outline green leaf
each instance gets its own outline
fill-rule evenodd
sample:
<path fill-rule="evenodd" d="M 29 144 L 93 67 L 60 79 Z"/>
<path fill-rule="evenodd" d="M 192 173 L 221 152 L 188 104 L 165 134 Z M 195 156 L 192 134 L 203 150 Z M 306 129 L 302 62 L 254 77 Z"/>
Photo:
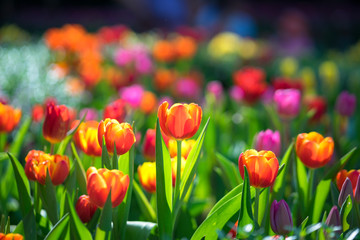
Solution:
<path fill-rule="evenodd" d="M 269 213 L 270 205 L 269 207 L 270 201 L 270 187 L 268 187 L 260 194 L 259 203 L 259 210 L 258 214 L 259 224 L 261 224 L 261 227 L 267 230 L 268 230 L 269 222 Z"/>
<path fill-rule="evenodd" d="M 114 140 L 114 149 L 112 159 L 112 169 L 118 169 L 118 161 L 119 161 L 118 159 L 116 147 L 116 143 Z"/>
<path fill-rule="evenodd" d="M 198 159 L 200 154 L 204 139 L 207 126 L 208 126 L 210 119 L 209 117 L 200 135 L 193 146 L 187 158 L 182 178 L 180 189 L 180 202 L 182 202 L 185 197 L 192 182 L 195 176 L 198 163 L 199 163 Z"/>
<path fill-rule="evenodd" d="M 86 180 L 86 175 L 82 162 L 79 157 L 76 150 L 74 143 L 72 141 L 71 145 L 72 151 L 74 155 L 75 159 L 75 164 L 76 178 L 82 194 L 83 194 L 87 193 L 86 186 L 87 181 Z"/>
<path fill-rule="evenodd" d="M 244 180 L 242 194 L 241 200 L 241 204 L 239 216 L 238 225 L 239 228 L 242 228 L 251 223 L 254 227 L 254 222 L 253 217 L 251 200 L 250 185 L 249 177 L 248 172 L 245 166 L 244 167 Z"/>
<path fill-rule="evenodd" d="M 106 146 L 105 138 L 103 135 L 102 155 L 101 157 L 102 163 L 103 168 L 104 166 L 109 169 L 111 169 L 110 157 L 109 156 Z"/>
<path fill-rule="evenodd" d="M 30 196 L 30 189 L 28 181 L 24 170 L 22 166 L 16 158 L 10 153 L 8 153 L 8 156 L 11 161 L 13 168 L 14 173 L 19 195 L 20 208 L 23 218 L 23 226 L 25 238 L 30 239 L 36 239 L 36 225 L 35 218 Z"/>
<path fill-rule="evenodd" d="M 160 240 L 172 239 L 172 223 L 173 225 L 172 216 L 172 176 L 171 161 L 170 156 L 162 137 L 160 130 L 159 120 L 157 118 L 156 133 L 156 189 L 157 211 L 157 216 L 159 232 L 159 236 Z"/>
<path fill-rule="evenodd" d="M 350 195 L 348 195 L 348 196 L 344 202 L 341 208 L 340 213 L 341 218 L 343 226 L 343 232 L 345 232 L 349 229 L 351 224 L 352 224 L 352 217 L 350 213 L 353 207 L 353 205 L 352 200 Z"/>
<path fill-rule="evenodd" d="M 67 136 L 61 141 L 57 150 L 57 154 L 62 155 L 64 155 L 66 149 L 73 136 L 82 122 L 84 122 L 86 115 L 87 114 L 84 114 L 78 125 L 74 128 L 67 132 Z"/>
<path fill-rule="evenodd" d="M 27 133 L 32 121 L 31 117 L 27 117 L 21 126 L 17 134 L 16 135 L 14 140 L 9 150 L 15 157 L 18 157 L 20 152 L 21 147 L 23 143 L 25 137 Z"/>
<path fill-rule="evenodd" d="M 330 191 L 331 181 L 331 179 L 327 179 L 329 180 L 323 180 L 317 185 L 316 189 L 315 198 L 313 206 L 317 206 L 312 208 L 312 218 L 311 216 L 312 223 L 316 223 L 320 220 L 321 214 L 327 198 Z"/>
<path fill-rule="evenodd" d="M 308 216 L 302 221 L 301 225 L 300 223 L 301 229 L 302 231 L 305 230 L 306 225 L 309 219 L 309 216 Z"/>
<path fill-rule="evenodd" d="M 111 192 L 111 188 L 110 191 L 104 206 L 101 212 L 99 225 L 96 231 L 95 240 L 109 240 L 111 237 L 111 229 L 112 215 L 112 211 Z"/>
<path fill-rule="evenodd" d="M 130 221 L 129 221 L 128 220 L 126 227 L 126 233 L 127 239 L 131 239 L 144 240 L 148 239 L 150 235 L 154 228 L 156 228 L 156 224 L 151 222 Z"/>
<path fill-rule="evenodd" d="M 25 234 L 23 221 L 21 220 L 17 225 L 13 232 L 13 233 L 17 233 L 22 235 L 24 236 Z"/>
<path fill-rule="evenodd" d="M 344 167 L 356 150 L 357 148 L 355 147 L 351 150 L 338 161 L 330 169 L 325 175 L 324 179 L 333 179 L 340 170 Z"/>
<path fill-rule="evenodd" d="M 46 234 L 45 240 L 52 240 L 63 239 L 64 233 L 66 231 L 68 231 L 69 222 L 70 218 L 69 213 L 66 213 L 56 224 L 47 235 Z"/>
<path fill-rule="evenodd" d="M 67 194 L 66 193 L 70 212 L 70 223 L 71 239 L 87 240 L 92 238 L 91 234 L 82 222 L 79 217 L 74 207 L 74 205 L 69 195 Z"/>
<path fill-rule="evenodd" d="M 138 203 L 138 205 L 141 211 L 145 217 L 147 219 L 150 221 L 156 221 L 156 214 L 153 208 L 150 203 L 146 197 L 144 193 L 136 181 L 133 181 L 133 184 L 135 197 Z"/>
<path fill-rule="evenodd" d="M 280 173 L 278 175 L 273 186 L 273 199 L 282 199 L 284 195 L 285 189 L 287 185 L 286 182 L 286 177 L 288 174 L 290 164 L 290 158 L 294 144 L 293 141 L 289 146 L 287 150 L 282 159 L 281 164 L 284 165 L 284 171 L 283 171 Z"/>
<path fill-rule="evenodd" d="M 308 200 L 308 195 L 307 197 L 308 191 L 308 180 L 306 172 L 306 169 L 304 165 L 298 157 L 296 159 L 296 175 L 297 185 L 297 189 L 302 207 L 303 209 L 307 209 L 307 205 L 306 204 Z"/>
<path fill-rule="evenodd" d="M 207 216 L 208 217 L 216 211 L 223 205 L 232 198 L 242 193 L 243 185 L 242 183 L 233 189 L 217 202 L 210 211 Z"/>
<path fill-rule="evenodd" d="M 37 183 L 40 191 L 40 195 L 43 205 L 43 206 L 47 213 L 47 215 L 52 224 L 55 225 L 58 221 L 59 217 L 57 205 L 56 195 L 55 186 L 52 184 L 50 176 L 48 169 L 47 171 L 45 185 L 41 185 L 40 183 Z"/>
<path fill-rule="evenodd" d="M 217 162 L 220 167 L 222 172 L 223 172 L 222 176 L 224 176 L 223 179 L 225 184 L 231 189 L 232 189 L 242 183 L 242 180 L 239 171 L 238 167 L 231 161 L 229 160 L 221 154 L 217 152 L 216 155 Z"/>
<path fill-rule="evenodd" d="M 115 209 L 114 214 L 115 212 L 115 217 L 113 218 L 114 222 L 114 229 L 115 239 L 127 239 L 126 232 L 126 225 L 128 218 L 130 209 L 132 193 L 133 186 L 134 172 L 134 152 L 135 146 L 133 145 L 131 149 L 126 153 L 120 156 L 119 160 L 119 170 L 125 174 L 129 175 L 129 184 L 127 192 L 124 198 L 122 203 Z"/>

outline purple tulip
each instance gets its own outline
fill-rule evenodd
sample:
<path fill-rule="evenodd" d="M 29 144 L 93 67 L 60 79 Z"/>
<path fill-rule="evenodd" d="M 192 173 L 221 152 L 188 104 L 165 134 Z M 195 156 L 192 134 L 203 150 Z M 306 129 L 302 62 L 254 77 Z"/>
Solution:
<path fill-rule="evenodd" d="M 342 227 L 340 216 L 337 206 L 333 206 L 325 222 L 327 226 L 332 227 Z M 342 231 L 342 229 L 340 229 L 335 231 L 335 233 L 338 235 L 340 235 Z"/>
<path fill-rule="evenodd" d="M 119 93 L 122 99 L 126 101 L 128 103 L 134 108 L 136 108 L 140 106 L 142 98 L 144 93 L 144 89 L 141 85 L 137 84 L 134 84 L 134 85 L 126 87 L 123 88 L 119 90 Z"/>
<path fill-rule="evenodd" d="M 212 81 L 207 84 L 207 92 L 208 92 L 214 95 L 216 99 L 221 99 L 223 96 L 223 87 L 220 81 Z"/>
<path fill-rule="evenodd" d="M 292 228 L 293 228 L 293 222 L 291 212 L 287 203 L 283 200 L 280 200 L 278 203 L 275 199 L 271 206 L 270 213 L 270 222 L 272 230 L 277 234 L 282 235 L 286 235 L 290 233 Z"/>
<path fill-rule="evenodd" d="M 267 131 L 260 131 L 256 137 L 256 143 L 255 148 L 257 151 L 266 150 L 274 152 L 276 156 L 280 156 L 281 146 L 280 133 L 277 131 L 273 131 L 269 129 L 265 130 Z"/>
<path fill-rule="evenodd" d="M 274 101 L 276 105 L 277 111 L 282 118 L 287 119 L 291 119 L 297 116 L 300 110 L 301 98 L 301 93 L 299 90 L 295 89 L 280 89 L 275 91 L 274 96 Z"/>
<path fill-rule="evenodd" d="M 343 184 L 338 198 L 338 203 L 339 207 L 342 207 L 343 204 L 349 195 L 350 195 L 353 200 L 354 198 L 352 186 L 351 180 L 348 178 L 347 177 Z"/>
<path fill-rule="evenodd" d="M 85 113 L 86 113 L 85 121 L 98 120 L 98 113 L 96 109 L 90 108 L 85 108 L 81 110 L 79 114 L 79 117 L 81 120 Z"/>
<path fill-rule="evenodd" d="M 352 115 L 353 115 L 354 112 L 356 107 L 356 96 L 347 92 L 348 91 L 343 91 L 338 97 L 336 103 L 336 111 L 340 114 L 348 117 Z"/>
<path fill-rule="evenodd" d="M 354 195 L 355 203 L 356 201 L 359 205 L 360 201 L 360 175 L 357 180 L 355 191 L 355 197 Z"/>
<path fill-rule="evenodd" d="M 232 99 L 237 102 L 239 102 L 243 100 L 244 96 L 244 92 L 241 88 L 237 86 L 234 86 L 229 90 L 229 94 Z"/>

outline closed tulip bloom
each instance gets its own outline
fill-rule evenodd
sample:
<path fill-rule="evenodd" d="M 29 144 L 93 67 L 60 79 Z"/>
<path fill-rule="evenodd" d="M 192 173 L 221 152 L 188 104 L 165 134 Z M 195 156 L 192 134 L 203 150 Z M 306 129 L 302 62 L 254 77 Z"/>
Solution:
<path fill-rule="evenodd" d="M 181 142 L 181 153 L 182 157 L 186 160 L 192 148 L 196 141 L 192 139 L 188 139 L 190 140 L 185 140 Z M 168 144 L 169 154 L 170 152 L 170 157 L 173 158 L 177 156 L 177 144 L 176 140 L 172 139 L 170 139 Z"/>
<path fill-rule="evenodd" d="M 8 133 L 12 131 L 18 124 L 21 118 L 21 110 L 19 109 L 15 109 L 12 107 L 8 105 L 4 105 L 4 104 L 0 102 L 0 133 Z"/>
<path fill-rule="evenodd" d="M 115 119 L 119 122 L 123 122 L 126 116 L 126 103 L 124 100 L 120 99 L 117 100 L 109 104 L 105 107 L 103 115 L 104 119 L 108 118 Z"/>
<path fill-rule="evenodd" d="M 146 160 L 154 162 L 155 160 L 155 153 L 156 135 L 156 130 L 154 129 L 148 129 L 145 135 L 144 141 L 143 144 L 143 154 Z"/>
<path fill-rule="evenodd" d="M 279 156 L 280 154 L 281 148 L 280 133 L 277 131 L 273 131 L 269 129 L 265 130 L 267 131 L 260 131 L 256 137 L 256 141 L 255 148 L 257 151 L 266 150 L 274 152 L 276 156 Z"/>
<path fill-rule="evenodd" d="M 338 205 L 341 207 L 346 199 L 350 194 L 351 199 L 354 199 L 352 184 L 349 178 L 346 178 L 346 179 L 343 184 L 338 198 Z"/>
<path fill-rule="evenodd" d="M 58 185 L 63 183 L 67 177 L 70 171 L 69 160 L 67 156 L 64 156 L 56 154 L 52 156 L 52 161 L 49 162 L 49 172 L 51 180 L 54 185 Z"/>
<path fill-rule="evenodd" d="M 70 127 L 70 113 L 68 108 L 64 105 L 56 105 L 52 102 L 51 102 L 47 105 L 46 109 L 46 113 L 45 120 L 43 126 L 43 132 L 44 138 L 52 144 L 57 143 L 61 141 L 65 138 L 68 131 Z"/>
<path fill-rule="evenodd" d="M 77 213 L 82 222 L 85 223 L 89 222 L 91 220 L 97 209 L 97 206 L 91 202 L 90 201 L 89 196 L 85 195 L 81 195 L 77 201 L 75 207 Z"/>
<path fill-rule="evenodd" d="M 241 176 L 244 180 L 244 165 L 247 169 L 249 174 L 250 185 L 256 188 L 265 188 L 271 186 L 274 182 L 278 173 L 279 165 L 278 161 L 275 154 L 270 151 L 257 151 L 253 149 L 250 149 L 241 154 L 238 161 L 239 168 Z"/>
<path fill-rule="evenodd" d="M 9 234 L 0 233 L 0 240 L 22 240 L 25 238 L 21 235 L 16 233 L 7 233 Z"/>
<path fill-rule="evenodd" d="M 175 104 L 168 110 L 168 104 L 169 103 L 165 102 L 160 105 L 158 112 L 159 121 L 161 129 L 167 136 L 175 138 L 177 140 L 182 140 L 190 138 L 196 133 L 200 126 L 201 121 L 202 117 L 202 111 L 201 107 L 194 103 L 188 104 Z"/>
<path fill-rule="evenodd" d="M 122 155 L 129 151 L 132 146 L 136 141 L 136 139 L 132 128 L 130 124 L 126 123 L 120 123 L 113 119 L 106 119 L 100 122 L 98 129 L 98 140 L 100 145 L 102 145 L 102 141 L 103 135 L 105 138 L 106 146 L 109 153 L 114 153 L 114 143 L 116 147 L 116 151 L 118 155 Z"/>
<path fill-rule="evenodd" d="M 340 114 L 344 116 L 350 117 L 354 112 L 356 108 L 356 96 L 347 92 L 348 91 L 343 91 L 338 97 L 336 103 L 336 111 Z"/>
<path fill-rule="evenodd" d="M 146 162 L 139 166 L 137 170 L 138 172 L 140 183 L 145 190 L 150 193 L 155 193 L 156 189 L 156 163 L 154 162 Z"/>
<path fill-rule="evenodd" d="M 278 203 L 275 199 L 271 206 L 270 213 L 270 222 L 272 230 L 277 234 L 282 235 L 286 235 L 290 233 L 292 228 L 293 228 L 293 222 L 291 212 L 287 203 L 283 200 L 280 200 Z"/>
<path fill-rule="evenodd" d="M 360 170 L 352 170 L 348 171 L 344 169 L 340 171 L 339 171 L 337 175 L 336 176 L 336 184 L 337 186 L 339 191 L 340 191 L 346 178 L 349 178 L 351 182 L 353 188 L 353 192 L 355 196 L 356 184 L 358 179 L 360 175 Z"/>
<path fill-rule="evenodd" d="M 98 137 L 98 129 L 99 123 L 96 121 L 89 121 L 81 123 L 73 137 L 74 139 L 75 145 L 83 151 L 86 155 L 93 156 L 101 156 L 102 150 L 99 144 Z"/>
<path fill-rule="evenodd" d="M 282 118 L 287 119 L 291 119 L 297 116 L 300 110 L 301 97 L 301 93 L 299 90 L 295 89 L 280 89 L 275 91 L 274 96 L 274 100 L 276 107 L 277 111 Z"/>
<path fill-rule="evenodd" d="M 333 154 L 334 148 L 334 140 L 330 137 L 325 138 L 320 134 L 316 132 L 311 132 L 309 133 L 302 133 L 297 136 L 296 145 L 296 151 L 297 155 L 304 165 L 308 167 L 313 169 L 322 167 L 326 165 L 330 161 Z"/>
<path fill-rule="evenodd" d="M 337 207 L 338 206 L 333 206 L 325 222 L 327 226 L 332 227 L 340 227 L 341 229 L 334 231 L 339 235 L 340 235 L 342 231 L 342 227 L 339 211 Z"/>
<path fill-rule="evenodd" d="M 111 189 L 111 200 L 113 208 L 117 207 L 123 200 L 126 194 L 129 184 L 129 176 L 124 174 L 118 170 L 110 170 L 102 168 L 97 170 L 95 167 L 90 167 L 87 171 L 87 191 L 91 202 L 101 209 L 104 206 Z"/>

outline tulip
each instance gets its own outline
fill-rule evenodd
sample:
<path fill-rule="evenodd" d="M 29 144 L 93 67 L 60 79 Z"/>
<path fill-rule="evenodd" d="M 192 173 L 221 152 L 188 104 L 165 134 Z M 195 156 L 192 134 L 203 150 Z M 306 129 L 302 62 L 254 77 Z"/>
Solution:
<path fill-rule="evenodd" d="M 265 73 L 262 69 L 251 67 L 246 67 L 234 73 L 233 77 L 234 81 L 235 84 L 241 88 L 244 92 L 244 99 L 247 103 L 252 104 L 256 102 L 262 95 L 266 90 L 267 87 L 265 79 Z"/>
<path fill-rule="evenodd" d="M 158 112 L 159 121 L 161 129 L 167 136 L 175 138 L 177 140 L 182 140 L 190 138 L 196 133 L 200 126 L 201 121 L 202 117 L 202 109 L 198 105 L 193 103 L 189 104 L 178 104 L 180 103 L 175 104 L 168 110 L 168 104 L 169 103 L 165 102 L 160 105 Z"/>
<path fill-rule="evenodd" d="M 46 110 L 46 115 L 45 120 L 43 126 L 43 132 L 44 138 L 52 144 L 57 143 L 61 141 L 65 138 L 68 131 L 70 127 L 70 113 L 68 108 L 64 105 L 56 105 L 52 102 L 51 102 L 47 105 Z"/>
<path fill-rule="evenodd" d="M 349 195 L 350 195 L 351 199 L 355 199 L 354 198 L 352 187 L 352 184 L 349 178 L 346 178 L 346 179 L 343 184 L 338 198 L 338 205 L 341 207 Z"/>
<path fill-rule="evenodd" d="M 311 119 L 312 122 L 315 122 L 321 119 L 326 112 L 327 110 L 327 105 L 326 100 L 322 97 L 310 97 L 305 100 L 305 103 L 307 107 L 308 111 L 312 111 L 311 110 L 315 112 Z"/>
<path fill-rule="evenodd" d="M 296 145 L 296 151 L 297 155 L 304 165 L 308 167 L 313 169 L 322 167 L 326 165 L 330 161 L 333 154 L 334 148 L 334 140 L 330 137 L 325 138 L 320 134 L 316 132 L 311 132 L 309 133 L 302 133 L 297 136 Z"/>
<path fill-rule="evenodd" d="M 265 131 L 260 131 L 256 137 L 256 141 L 255 148 L 257 151 L 266 150 L 274 152 L 275 155 L 278 156 L 280 155 L 281 148 L 280 133 L 277 131 L 273 131 L 269 129 Z"/>
<path fill-rule="evenodd" d="M 335 231 L 336 234 L 339 235 L 340 235 L 342 231 L 342 226 L 339 211 L 337 207 L 338 206 L 333 206 L 325 222 L 327 226 L 332 227 L 337 227 L 341 229 Z"/>
<path fill-rule="evenodd" d="M 132 146 L 136 141 L 136 139 L 132 128 L 130 124 L 126 123 L 120 123 L 114 119 L 108 119 L 103 120 L 99 123 L 98 132 L 98 137 L 99 145 L 102 146 L 102 140 L 104 135 L 107 149 L 109 153 L 113 154 L 114 150 L 114 144 L 116 147 L 116 151 L 118 155 L 122 155 L 129 151 Z"/>
<path fill-rule="evenodd" d="M 236 102 L 241 102 L 239 101 L 243 100 L 244 96 L 244 92 L 241 87 L 236 86 L 232 86 L 229 91 L 229 94 L 231 98 L 232 99 Z"/>
<path fill-rule="evenodd" d="M 149 91 L 145 91 L 141 100 L 140 107 L 141 111 L 146 114 L 150 114 L 154 112 L 156 110 L 157 104 L 157 98 L 155 94 Z"/>
<path fill-rule="evenodd" d="M 67 156 L 62 156 L 57 154 L 53 155 L 47 154 L 41 151 L 35 150 L 31 150 L 28 154 L 25 159 L 26 164 L 25 165 L 25 173 L 29 180 L 36 181 L 43 185 L 45 184 L 47 172 L 48 170 L 52 182 L 55 186 L 63 183 L 67 177 L 70 169 L 69 164 L 69 160 Z"/>
<path fill-rule="evenodd" d="M 0 240 L 22 240 L 25 238 L 21 235 L 16 233 L 7 233 L 9 234 L 0 233 Z"/>
<path fill-rule="evenodd" d="M 287 119 L 291 119 L 297 116 L 300 110 L 301 94 L 299 90 L 295 89 L 280 89 L 275 91 L 274 96 L 274 100 L 277 110 L 277 111 L 282 118 Z"/>
<path fill-rule="evenodd" d="M 35 123 L 37 123 L 41 121 L 43 119 L 44 115 L 44 109 L 42 105 L 41 104 L 37 104 L 32 107 L 32 118 Z"/>
<path fill-rule="evenodd" d="M 279 164 L 277 159 L 274 153 L 270 151 L 261 151 L 257 152 L 255 149 L 250 149 L 241 154 L 239 157 L 238 163 L 241 176 L 244 180 L 244 165 L 248 169 L 249 175 L 250 185 L 256 188 L 265 188 L 271 186 L 274 182 L 276 178 L 278 172 Z"/>
<path fill-rule="evenodd" d="M 103 115 L 104 119 L 108 118 L 115 119 L 119 122 L 123 122 L 126 116 L 126 103 L 124 100 L 120 99 L 119 99 L 115 101 L 106 106 L 104 110 L 104 114 Z"/>
<path fill-rule="evenodd" d="M 144 93 L 144 88 L 139 84 L 134 84 L 134 85 L 120 89 L 119 93 L 122 99 L 129 104 L 130 104 L 131 107 L 136 108 L 140 107 L 142 98 Z"/>
<path fill-rule="evenodd" d="M 14 130 L 14 129 L 18 124 L 20 120 L 21 116 L 22 113 L 20 109 L 15 109 L 8 105 L 4 105 L 3 103 L 0 103 L 0 133 L 8 133 Z"/>
<path fill-rule="evenodd" d="M 144 189 L 150 193 L 154 193 L 156 190 L 156 163 L 154 162 L 146 162 L 144 163 L 138 167 L 138 172 L 140 183 Z"/>
<path fill-rule="evenodd" d="M 176 53 L 172 43 L 166 40 L 161 40 L 157 42 L 156 42 L 153 48 L 153 57 L 157 60 L 161 62 L 170 62 L 174 60 L 176 56 Z"/>
<path fill-rule="evenodd" d="M 282 235 L 286 235 L 290 233 L 292 228 L 293 228 L 293 222 L 291 212 L 287 203 L 283 200 L 280 200 L 278 203 L 275 199 L 271 206 L 270 213 L 270 222 L 272 230 L 277 234 Z"/>
<path fill-rule="evenodd" d="M 180 36 L 178 36 L 173 42 L 173 43 L 177 58 L 182 59 L 191 59 L 195 54 L 197 49 L 197 45 L 194 39 L 190 37 Z"/>
<path fill-rule="evenodd" d="M 90 201 L 89 196 L 85 195 L 81 195 L 77 201 L 75 207 L 77 213 L 82 222 L 85 223 L 89 222 L 91 220 L 97 209 L 97 206 L 91 202 Z"/>
<path fill-rule="evenodd" d="M 186 160 L 190 152 L 196 141 L 191 139 L 189 140 L 185 140 L 181 142 L 181 156 Z M 177 144 L 176 140 L 172 139 L 170 139 L 168 143 L 168 147 L 171 159 L 177 156 Z"/>
<path fill-rule="evenodd" d="M 349 178 L 351 182 L 353 188 L 353 192 L 355 196 L 356 184 L 358 179 L 360 175 L 360 170 L 352 170 L 348 171 L 343 169 L 344 170 L 339 171 L 337 175 L 336 176 L 336 183 L 339 191 L 340 191 L 346 178 Z"/>
<path fill-rule="evenodd" d="M 156 136 L 156 130 L 154 129 L 148 129 L 145 135 L 143 146 L 143 154 L 146 160 L 154 162 L 156 154 L 155 154 Z"/>
<path fill-rule="evenodd" d="M 99 123 L 96 121 L 89 121 L 81 123 L 73 137 L 74 139 L 75 145 L 83 151 L 86 155 L 93 156 L 101 156 L 102 152 L 102 150 L 99 144 L 98 137 L 98 129 Z"/>
<path fill-rule="evenodd" d="M 95 167 L 90 167 L 87 171 L 87 191 L 90 201 L 98 207 L 101 208 L 104 206 L 108 196 L 111 188 L 111 200 L 113 208 L 117 207 L 123 200 L 126 194 L 129 184 L 129 176 L 124 174 L 118 170 L 110 170 L 102 168 L 97 170 Z"/>
<path fill-rule="evenodd" d="M 356 96 L 347 92 L 348 91 L 343 91 L 338 97 L 336 103 L 336 110 L 340 115 L 350 117 L 354 112 L 356 108 Z"/>
<path fill-rule="evenodd" d="M 164 69 L 161 68 L 157 70 L 156 71 L 154 75 L 154 83 L 156 90 L 160 91 L 161 92 L 165 91 L 170 88 L 170 86 L 174 83 L 176 79 L 176 75 L 175 71 L 167 69 L 164 68 Z"/>

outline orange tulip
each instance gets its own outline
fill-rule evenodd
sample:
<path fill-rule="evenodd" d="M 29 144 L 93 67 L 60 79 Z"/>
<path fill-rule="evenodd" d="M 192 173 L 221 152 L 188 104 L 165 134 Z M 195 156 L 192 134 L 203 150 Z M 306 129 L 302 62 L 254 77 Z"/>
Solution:
<path fill-rule="evenodd" d="M 146 162 L 139 166 L 137 170 L 138 172 L 140 183 L 144 189 L 150 193 L 154 193 L 156 190 L 156 163 L 154 162 Z"/>
<path fill-rule="evenodd" d="M 21 116 L 21 110 L 12 108 L 10 105 L 5 105 L 0 102 L 0 133 L 8 133 L 12 131 L 18 124 L 20 120 Z"/>
<path fill-rule="evenodd" d="M 176 78 L 176 74 L 173 70 L 163 69 L 159 69 L 155 72 L 154 77 L 154 82 L 155 88 L 159 91 L 164 91 L 166 90 L 175 82 Z"/>
<path fill-rule="evenodd" d="M 118 155 L 122 155 L 129 151 L 132 146 L 136 141 L 136 139 L 132 128 L 130 124 L 126 123 L 120 123 L 116 120 L 107 118 L 107 119 L 101 121 L 98 127 L 98 140 L 100 145 L 102 146 L 102 140 L 104 135 L 105 138 L 106 146 L 109 153 L 114 153 L 114 143 L 116 146 L 116 151 Z"/>
<path fill-rule="evenodd" d="M 45 120 L 43 126 L 43 132 L 44 138 L 52 144 L 57 143 L 63 140 L 66 136 L 68 129 L 69 131 L 70 125 L 70 118 L 71 118 L 69 109 L 64 105 L 56 105 L 52 102 L 50 102 L 47 106 L 46 111 L 46 115 Z"/>
<path fill-rule="evenodd" d="M 145 91 L 141 100 L 140 107 L 141 110 L 146 114 L 150 114 L 154 112 L 157 106 L 157 98 L 155 94 L 149 91 Z"/>
<path fill-rule="evenodd" d="M 336 183 L 339 191 L 340 191 L 346 178 L 349 178 L 351 182 L 353 190 L 354 195 L 355 195 L 356 187 L 358 178 L 360 177 L 360 170 L 352 170 L 348 171 L 346 170 L 342 170 L 340 171 L 339 171 L 336 177 Z"/>
<path fill-rule="evenodd" d="M 87 191 L 91 202 L 100 208 L 103 207 L 107 199 L 109 193 L 111 188 L 111 197 L 112 207 L 114 208 L 120 204 L 123 200 L 126 194 L 129 184 L 130 179 L 128 175 L 124 175 L 121 171 L 117 170 L 110 170 L 102 168 L 98 170 L 94 167 L 90 167 L 87 171 Z"/>
<path fill-rule="evenodd" d="M 21 235 L 16 233 L 14 234 L 15 233 L 10 233 L 5 235 L 4 233 L 0 233 L 0 240 L 22 240 L 25 238 Z"/>
<path fill-rule="evenodd" d="M 177 140 L 182 140 L 190 138 L 196 133 L 199 128 L 201 122 L 202 116 L 202 111 L 201 107 L 194 103 L 188 104 L 175 104 L 168 110 L 168 102 L 164 101 L 159 107 L 158 114 L 160 126 L 162 130 L 167 136 L 175 138 Z"/>
<path fill-rule="evenodd" d="M 46 176 L 48 168 L 51 180 L 54 185 L 58 185 L 64 182 L 68 175 L 70 169 L 69 164 L 69 160 L 67 156 L 62 156 L 57 154 L 55 155 L 50 155 L 38 150 L 31 150 L 28 154 L 25 159 L 26 162 L 25 167 L 25 173 L 29 180 L 36 181 L 43 185 L 45 184 Z"/>
<path fill-rule="evenodd" d="M 192 139 L 188 140 L 186 140 L 182 141 L 181 146 L 181 154 L 184 159 L 188 159 L 187 158 L 192 148 L 196 141 Z M 172 139 L 170 139 L 168 144 L 169 154 L 170 152 L 170 157 L 173 158 L 177 156 L 177 144 L 176 140 Z"/>
<path fill-rule="evenodd" d="M 330 161 L 333 154 L 334 148 L 334 140 L 330 137 L 325 138 L 320 134 L 316 132 L 311 132 L 309 133 L 302 133 L 297 136 L 296 145 L 296 151 L 297 155 L 304 165 L 310 168 L 319 168 L 324 166 Z"/>
<path fill-rule="evenodd" d="M 250 149 L 241 154 L 238 161 L 240 173 L 242 178 L 244 179 L 244 167 L 245 165 L 249 174 L 250 185 L 256 188 L 265 188 L 271 186 L 274 182 L 276 178 L 278 171 L 279 167 L 279 163 L 274 153 L 270 151 L 261 151 L 257 152 L 255 149 Z"/>
<path fill-rule="evenodd" d="M 184 59 L 188 59 L 192 58 L 195 54 L 197 49 L 197 47 L 196 43 L 194 39 L 190 37 L 186 37 L 180 36 L 174 40 L 174 45 L 177 55 L 178 58 Z"/>
<path fill-rule="evenodd" d="M 98 137 L 98 129 L 99 123 L 96 121 L 90 121 L 81 123 L 74 136 L 74 139 L 75 145 L 81 149 L 86 155 L 93 156 L 101 156 L 102 150 L 99 144 Z"/>
<path fill-rule="evenodd" d="M 153 55 L 156 60 L 163 62 L 170 62 L 175 59 L 176 53 L 174 50 L 173 45 L 171 42 L 164 40 L 160 40 L 154 45 L 153 50 Z"/>
<path fill-rule="evenodd" d="M 85 195 L 81 195 L 77 201 L 77 202 L 75 206 L 76 211 L 79 217 L 83 223 L 86 223 L 90 221 L 95 213 L 97 209 L 97 206 L 94 204 L 90 202 L 89 196 Z"/>

